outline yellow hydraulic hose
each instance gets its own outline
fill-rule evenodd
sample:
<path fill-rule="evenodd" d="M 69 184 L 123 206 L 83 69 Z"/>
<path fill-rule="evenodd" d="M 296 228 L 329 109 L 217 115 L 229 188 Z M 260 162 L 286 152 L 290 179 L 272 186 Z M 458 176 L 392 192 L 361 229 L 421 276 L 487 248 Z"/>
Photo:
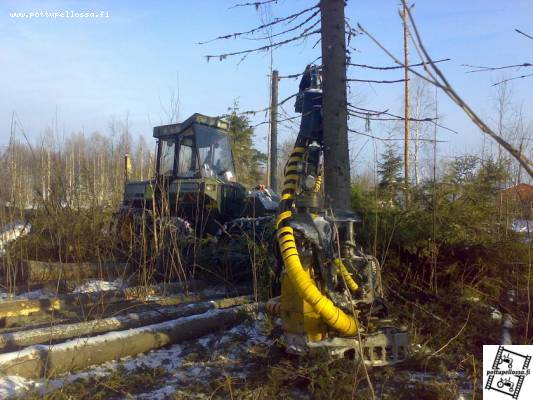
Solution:
<path fill-rule="evenodd" d="M 335 259 L 334 262 L 338 267 L 339 271 L 350 291 L 350 292 L 354 293 L 357 291 L 358 287 L 357 283 L 354 280 L 344 264 L 343 263 L 341 259 Z"/>
<path fill-rule="evenodd" d="M 317 193 L 320 191 L 322 183 L 322 179 L 323 179 L 321 174 L 317 176 L 316 182 L 313 190 L 316 194 Z"/>
<path fill-rule="evenodd" d="M 344 335 L 354 335 L 358 329 L 357 323 L 355 319 L 345 313 L 339 308 L 316 287 L 315 283 L 305 271 L 300 260 L 292 227 L 288 226 L 287 222 L 292 216 L 291 206 L 294 198 L 297 185 L 294 173 L 290 174 L 289 172 L 294 172 L 298 168 L 293 168 L 297 163 L 301 161 L 305 149 L 301 147 L 295 147 L 285 170 L 285 174 L 286 178 L 283 185 L 282 194 L 282 199 L 280 205 L 280 213 L 277 218 L 276 223 L 278 242 L 286 272 L 302 299 L 309 303 L 317 314 L 332 328 Z"/>

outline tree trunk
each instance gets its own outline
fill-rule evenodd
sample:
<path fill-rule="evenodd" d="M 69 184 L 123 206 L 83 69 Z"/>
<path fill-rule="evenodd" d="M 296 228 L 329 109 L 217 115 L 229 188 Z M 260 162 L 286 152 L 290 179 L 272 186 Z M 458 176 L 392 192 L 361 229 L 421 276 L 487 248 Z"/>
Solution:
<path fill-rule="evenodd" d="M 276 193 L 278 189 L 277 178 L 277 172 L 278 156 L 277 141 L 278 131 L 277 127 L 278 123 L 277 121 L 278 117 L 278 89 L 279 75 L 277 70 L 272 71 L 271 90 L 271 98 L 270 121 L 270 158 L 269 185 Z"/>
<path fill-rule="evenodd" d="M 409 63 L 408 31 L 407 20 L 407 5 L 404 3 L 402 16 L 404 32 L 404 66 L 405 64 L 404 73 L 405 84 L 404 105 L 405 110 L 404 127 L 404 181 L 406 189 L 408 189 L 410 184 L 410 92 L 409 69 L 408 67 Z M 408 200 L 408 192 L 406 192 L 406 200 Z"/>
<path fill-rule="evenodd" d="M 85 306 L 97 304 L 105 304 L 107 305 L 121 301 L 143 298 L 150 295 L 166 295 L 170 293 L 178 293 L 186 290 L 185 284 L 179 283 L 167 283 L 148 287 L 144 286 L 130 287 L 119 290 L 114 290 L 102 291 L 91 293 L 70 293 L 66 295 L 50 298 L 7 300 L 0 302 L 0 320 L 3 318 L 17 316 L 25 316 L 40 312 L 50 312 L 56 310 L 74 309 L 81 306 Z M 188 282 L 188 289 L 201 287 L 203 283 L 196 281 Z M 184 294 L 187 298 L 191 298 L 191 301 L 198 301 L 198 296 Z"/>
<path fill-rule="evenodd" d="M 244 304 L 249 302 L 250 297 L 244 296 L 243 297 L 229 298 L 175 306 L 163 307 L 148 311 L 139 312 L 75 323 L 57 325 L 16 332 L 0 334 L 0 352 L 12 351 L 25 346 L 44 343 L 52 343 L 61 340 L 90 336 L 111 331 L 130 329 L 178 318 L 204 313 L 213 309 L 230 307 Z"/>
<path fill-rule="evenodd" d="M 0 355 L 0 372 L 5 375 L 16 375 L 31 379 L 42 378 L 48 378 L 62 374 L 83 369 L 92 365 L 96 365 L 160 348 L 164 346 L 199 337 L 239 323 L 248 317 L 250 311 L 255 311 L 258 306 L 245 305 L 226 309 L 209 311 L 203 314 L 190 316 L 129 330 L 109 333 L 90 338 L 76 339 L 53 346 L 40 345 L 32 346 L 20 351 Z"/>
<path fill-rule="evenodd" d="M 321 16 L 321 34 L 323 77 L 323 104 L 324 170 L 325 191 L 327 206 L 335 210 L 350 211 L 351 207 L 350 168 L 347 123 L 346 65 L 345 25 L 344 14 L 344 0 L 320 0 Z"/>

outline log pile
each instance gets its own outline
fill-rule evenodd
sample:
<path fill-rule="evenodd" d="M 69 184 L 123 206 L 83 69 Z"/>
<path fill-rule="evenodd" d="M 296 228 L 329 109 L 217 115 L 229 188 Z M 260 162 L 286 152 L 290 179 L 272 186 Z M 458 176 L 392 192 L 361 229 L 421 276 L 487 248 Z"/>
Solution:
<path fill-rule="evenodd" d="M 168 345 L 195 338 L 227 328 L 240 322 L 249 317 L 257 308 L 257 304 L 245 304 L 227 308 L 215 308 L 202 313 L 177 318 L 132 329 L 111 332 L 91 337 L 78 338 L 54 345 L 32 345 L 22 350 L 8 353 L 0 354 L 0 373 L 7 375 L 15 375 L 31 379 L 52 377 L 62 374 L 79 370 L 128 356 L 132 356 Z M 204 310 L 206 306 L 199 306 L 198 311 Z M 233 303 L 238 303 L 243 300 L 234 300 Z"/>

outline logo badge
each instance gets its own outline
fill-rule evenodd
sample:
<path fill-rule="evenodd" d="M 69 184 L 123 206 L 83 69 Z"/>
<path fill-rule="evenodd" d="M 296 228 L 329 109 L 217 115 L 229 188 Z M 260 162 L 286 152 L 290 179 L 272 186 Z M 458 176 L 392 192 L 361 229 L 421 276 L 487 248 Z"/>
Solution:
<path fill-rule="evenodd" d="M 531 399 L 533 395 L 533 377 L 530 377 L 530 364 L 533 353 L 533 346 L 529 345 L 507 345 L 503 346 L 491 345 L 483 345 L 483 379 L 484 383 L 483 398 L 488 400 L 523 399 Z"/>

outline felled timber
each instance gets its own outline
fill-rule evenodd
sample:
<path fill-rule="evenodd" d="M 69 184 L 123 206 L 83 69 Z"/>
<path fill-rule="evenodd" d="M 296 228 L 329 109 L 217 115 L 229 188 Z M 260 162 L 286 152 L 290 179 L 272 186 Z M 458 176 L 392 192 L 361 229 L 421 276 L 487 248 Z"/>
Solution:
<path fill-rule="evenodd" d="M 123 331 L 112 332 L 89 338 L 81 338 L 50 346 L 42 345 L 31 346 L 19 351 L 0 355 L 0 373 L 7 375 L 15 375 L 32 379 L 53 377 L 65 373 L 79 370 L 95 365 L 122 358 L 128 356 L 132 356 L 165 346 L 196 338 L 234 325 L 248 318 L 253 311 L 257 310 L 257 304 L 250 304 L 230 308 L 210 310 L 205 313 L 167 321 L 156 324 Z"/>
<path fill-rule="evenodd" d="M 125 288 L 117 290 L 102 291 L 90 293 L 74 293 L 48 298 L 24 299 L 0 301 L 0 319 L 8 317 L 28 316 L 32 314 L 41 312 L 48 313 L 60 310 L 93 305 L 103 304 L 107 305 L 126 300 L 145 298 L 149 296 L 158 296 L 190 290 L 195 290 L 206 285 L 197 281 L 192 281 L 188 283 L 169 283 L 150 286 L 140 286 Z"/>
<path fill-rule="evenodd" d="M 44 343 L 52 343 L 62 340 L 94 335 L 112 331 L 136 328 L 182 317 L 204 313 L 213 309 L 230 307 L 244 304 L 250 302 L 250 297 L 246 296 L 236 297 L 181 305 L 170 307 L 161 307 L 154 310 L 128 314 L 82 322 L 58 325 L 16 332 L 0 334 L 0 352 L 11 351 L 26 346 Z"/>
<path fill-rule="evenodd" d="M 160 307 L 181 305 L 196 302 L 219 299 L 247 294 L 251 293 L 249 288 L 242 288 L 237 291 L 221 286 L 217 286 L 187 293 L 166 293 L 166 295 L 135 298 L 107 304 L 101 303 L 69 307 L 50 312 L 42 311 L 31 314 L 0 318 L 0 334 L 49 327 L 55 325 L 73 323 L 111 317 L 128 313 L 136 313 L 153 310 Z"/>
<path fill-rule="evenodd" d="M 112 280 L 119 277 L 127 277 L 131 275 L 133 271 L 132 265 L 125 263 L 116 263 L 112 262 L 92 263 L 87 262 L 79 263 L 70 263 L 48 262 L 32 260 L 21 260 L 18 264 L 17 271 L 22 281 L 28 284 L 36 284 L 62 280 L 74 282 L 80 282 L 84 279 L 91 278 L 96 278 L 106 280 Z"/>

